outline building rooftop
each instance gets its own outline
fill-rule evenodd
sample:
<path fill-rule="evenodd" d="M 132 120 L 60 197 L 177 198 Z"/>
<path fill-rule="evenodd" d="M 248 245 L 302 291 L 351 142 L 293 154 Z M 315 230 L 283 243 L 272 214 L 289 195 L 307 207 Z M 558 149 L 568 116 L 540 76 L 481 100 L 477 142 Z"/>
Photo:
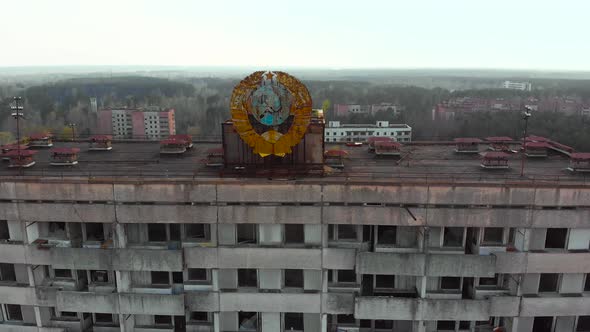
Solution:
<path fill-rule="evenodd" d="M 346 152 L 343 170 L 331 170 L 322 174 L 301 174 L 288 177 L 298 180 L 345 181 L 374 181 L 400 179 L 411 179 L 415 181 L 461 179 L 468 181 L 548 180 L 573 181 L 577 183 L 586 180 L 584 175 L 567 171 L 570 159 L 567 155 L 551 151 L 547 158 L 526 160 L 526 179 L 520 177 L 521 154 L 515 153 L 507 154 L 509 169 L 503 170 L 483 170 L 480 166 L 481 157 L 486 150 L 485 144 L 480 145 L 480 154 L 462 155 L 454 152 L 455 146 L 454 142 L 418 142 L 401 146 L 401 157 L 379 157 L 368 151 L 368 146 L 350 147 L 343 144 L 325 144 L 324 150 L 341 150 Z M 75 166 L 54 166 L 50 165 L 51 149 L 43 148 L 31 150 L 37 152 L 34 157 L 36 164 L 29 169 L 9 169 L 6 162 L 0 166 L 0 176 L 12 177 L 19 176 L 131 178 L 140 177 L 167 178 L 229 178 L 270 177 L 277 174 L 291 174 L 289 169 L 259 170 L 241 168 L 226 169 L 207 167 L 207 158 L 211 151 L 220 151 L 221 143 L 195 143 L 193 148 L 180 155 L 160 155 L 160 142 L 120 142 L 114 141 L 112 151 L 89 151 L 89 142 L 55 142 L 55 148 L 81 148 L 78 157 L 79 164 Z M 587 157 L 586 153 L 579 157 Z"/>

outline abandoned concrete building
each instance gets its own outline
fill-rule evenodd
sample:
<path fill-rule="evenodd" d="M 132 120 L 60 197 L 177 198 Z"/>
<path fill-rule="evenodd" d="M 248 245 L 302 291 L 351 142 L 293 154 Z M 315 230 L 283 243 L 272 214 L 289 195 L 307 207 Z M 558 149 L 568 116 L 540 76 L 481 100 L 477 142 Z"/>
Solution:
<path fill-rule="evenodd" d="M 79 331 L 197 332 L 276 331 L 330 332 L 351 331 L 509 331 L 513 332 L 590 331 L 590 187 L 580 168 L 567 170 L 569 156 L 550 152 L 547 158 L 527 161 L 526 176 L 519 176 L 520 152 L 505 158 L 510 168 L 489 170 L 481 166 L 479 155 L 457 154 L 452 145 L 407 144 L 398 158 L 377 158 L 364 147 L 323 146 L 323 121 L 313 118 L 302 141 L 286 157 L 258 157 L 225 123 L 223 145 L 197 142 L 180 156 L 159 156 L 157 143 L 114 143 L 108 152 L 87 151 L 87 142 L 55 142 L 59 146 L 80 148 L 77 166 L 55 167 L 46 162 L 50 152 L 41 149 L 35 156 L 36 166 L 22 170 L 0 168 L 0 331 L 48 332 Z M 323 165 L 324 148 L 346 151 L 341 171 Z M 221 152 L 225 165 L 217 169 L 206 165 Z"/>

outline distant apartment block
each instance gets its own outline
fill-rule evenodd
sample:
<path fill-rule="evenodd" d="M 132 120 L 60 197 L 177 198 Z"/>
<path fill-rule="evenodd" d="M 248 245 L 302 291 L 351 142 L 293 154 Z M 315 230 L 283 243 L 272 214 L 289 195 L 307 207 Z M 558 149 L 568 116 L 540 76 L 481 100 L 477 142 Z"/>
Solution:
<path fill-rule="evenodd" d="M 365 141 L 370 137 L 389 137 L 398 142 L 410 142 L 411 140 L 412 128 L 406 124 L 391 124 L 387 121 L 377 121 L 376 124 L 341 124 L 340 121 L 329 121 L 328 127 L 325 128 L 325 142 L 350 142 Z"/>
<path fill-rule="evenodd" d="M 502 85 L 503 88 L 507 89 L 516 90 L 531 91 L 532 89 L 532 84 L 529 82 L 518 82 L 508 81 L 504 81 Z"/>
<path fill-rule="evenodd" d="M 174 109 L 169 109 L 163 110 L 157 107 L 151 107 L 144 109 L 131 109 L 123 108 L 103 109 L 98 112 L 98 124 L 97 133 L 104 135 L 112 135 L 116 138 L 133 138 L 160 139 L 176 133 L 175 124 Z"/>
<path fill-rule="evenodd" d="M 386 112 L 391 112 L 395 115 L 399 115 L 403 111 L 404 107 L 397 104 L 391 103 L 382 103 L 378 104 L 367 105 L 355 104 L 334 104 L 334 115 L 339 117 L 346 116 L 353 114 L 368 114 L 373 115 L 379 112 L 385 111 Z"/>

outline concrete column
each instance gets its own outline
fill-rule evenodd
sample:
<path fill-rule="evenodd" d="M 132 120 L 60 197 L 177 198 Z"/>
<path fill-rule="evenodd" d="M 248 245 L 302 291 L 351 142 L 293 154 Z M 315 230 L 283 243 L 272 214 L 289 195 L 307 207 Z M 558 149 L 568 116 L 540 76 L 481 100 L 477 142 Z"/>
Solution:
<path fill-rule="evenodd" d="M 120 328 L 121 332 L 134 332 L 135 328 L 135 319 L 133 315 L 129 314 L 119 314 L 119 318 Z"/>
<path fill-rule="evenodd" d="M 413 327 L 412 331 L 415 332 L 426 332 L 426 323 L 423 321 L 413 321 Z"/>
<path fill-rule="evenodd" d="M 327 321 L 328 323 L 327 314 L 322 314 L 321 317 L 321 331 L 324 332 L 328 332 L 328 326 Z"/>
<path fill-rule="evenodd" d="M 426 297 L 427 283 L 427 277 L 425 276 L 417 276 L 416 279 L 416 286 L 418 294 L 421 297 L 419 298 L 424 298 Z"/>
<path fill-rule="evenodd" d="M 261 313 L 262 318 L 261 321 L 262 327 L 261 331 L 264 332 L 272 332 L 281 331 L 281 313 Z"/>
<path fill-rule="evenodd" d="M 214 332 L 220 332 L 220 319 L 219 314 L 220 313 L 216 312 L 214 313 L 213 314 L 213 320 L 214 328 Z"/>
<path fill-rule="evenodd" d="M 218 290 L 219 292 L 219 283 L 218 279 L 219 271 L 218 269 L 212 269 L 211 272 L 211 278 L 213 291 L 217 292 Z"/>

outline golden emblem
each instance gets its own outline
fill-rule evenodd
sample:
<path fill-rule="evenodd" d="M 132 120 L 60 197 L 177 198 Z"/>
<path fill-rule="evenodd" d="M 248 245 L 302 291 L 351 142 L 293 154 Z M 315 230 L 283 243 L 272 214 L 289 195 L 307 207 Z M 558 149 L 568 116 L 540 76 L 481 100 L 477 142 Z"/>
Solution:
<path fill-rule="evenodd" d="M 244 142 L 250 146 L 256 154 L 265 157 L 269 155 L 284 156 L 292 151 L 292 147 L 298 144 L 304 136 L 311 119 L 312 107 L 312 101 L 308 90 L 298 79 L 286 73 L 278 71 L 257 71 L 245 78 L 234 88 L 230 103 L 231 115 L 234 127 Z"/>

